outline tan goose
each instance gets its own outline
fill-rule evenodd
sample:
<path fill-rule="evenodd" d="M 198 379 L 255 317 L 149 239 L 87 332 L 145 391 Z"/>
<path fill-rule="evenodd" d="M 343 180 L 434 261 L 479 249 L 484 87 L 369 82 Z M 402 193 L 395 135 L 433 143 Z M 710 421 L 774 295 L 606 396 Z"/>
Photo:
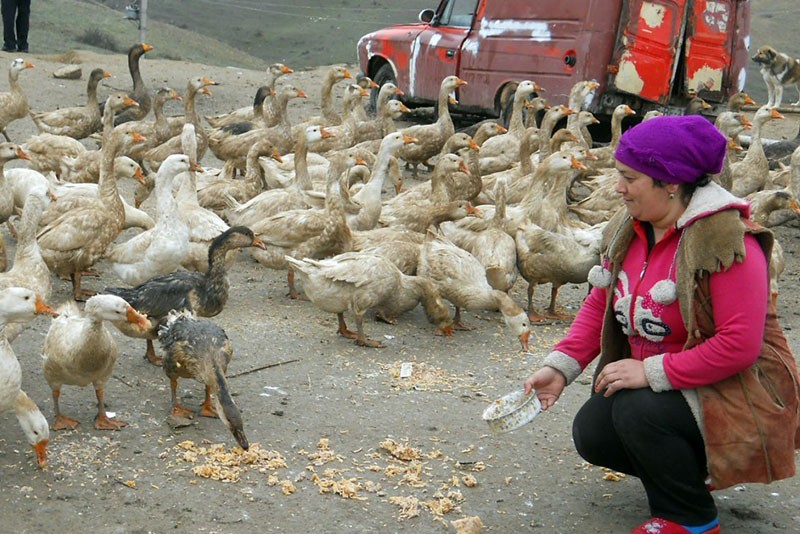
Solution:
<path fill-rule="evenodd" d="M 134 133 L 118 137 L 113 137 L 104 144 L 99 185 L 96 198 L 75 199 L 75 205 L 49 223 L 37 235 L 43 258 L 53 272 L 61 276 L 69 276 L 72 282 L 73 295 L 76 300 L 84 300 L 88 293 L 81 288 L 81 274 L 99 260 L 108 245 L 114 241 L 123 229 L 125 213 L 123 204 L 118 192 L 113 170 L 114 159 L 126 142 L 137 142 L 143 138 Z"/>
<path fill-rule="evenodd" d="M 78 139 L 83 139 L 97 131 L 102 126 L 100 108 L 97 98 L 97 85 L 105 78 L 112 77 L 109 73 L 100 68 L 96 68 L 90 74 L 87 86 L 87 102 L 85 106 L 62 108 L 54 111 L 37 113 L 30 112 L 31 117 L 39 132 L 66 136 Z"/>
<path fill-rule="evenodd" d="M 361 120 L 358 125 L 356 137 L 355 141 L 358 143 L 370 140 L 379 140 L 388 134 L 395 131 L 394 119 L 397 118 L 396 111 L 407 112 L 408 108 L 398 101 L 391 98 L 404 95 L 403 91 L 398 88 L 394 83 L 389 82 L 381 86 L 379 90 L 376 102 L 376 118 L 371 121 Z M 399 102 L 391 107 L 388 106 L 392 102 Z"/>
<path fill-rule="evenodd" d="M 359 124 L 354 112 L 357 103 L 364 97 L 369 96 L 369 92 L 356 84 L 350 84 L 345 88 L 342 105 L 343 109 L 342 120 L 340 124 L 334 126 L 326 127 L 327 131 L 331 134 L 329 138 L 322 139 L 311 145 L 309 149 L 315 152 L 324 153 L 333 150 L 342 150 L 352 147 L 355 143 L 358 135 L 357 131 Z"/>
<path fill-rule="evenodd" d="M 20 73 L 26 69 L 34 68 L 33 64 L 21 58 L 17 58 L 11 62 L 8 75 L 10 91 L 6 92 L 0 93 L 0 130 L 8 142 L 10 140 L 6 131 L 7 126 L 14 121 L 26 117 L 29 111 L 29 106 L 27 97 L 19 83 L 18 79 Z"/>
<path fill-rule="evenodd" d="M 764 152 L 761 130 L 768 121 L 775 119 L 782 119 L 783 117 L 776 109 L 767 106 L 763 106 L 756 111 L 752 121 L 753 123 L 751 142 L 744 159 L 731 165 L 731 180 L 732 184 L 731 191 L 735 196 L 744 197 L 763 188 L 769 176 L 769 162 Z"/>
<path fill-rule="evenodd" d="M 286 255 L 286 260 L 303 283 L 305 293 L 314 305 L 323 311 L 336 314 L 338 321 L 338 334 L 355 341 L 357 345 L 384 349 L 384 344 L 366 337 L 363 325 L 364 317 L 369 309 L 388 308 L 390 316 L 394 317 L 416 305 L 421 299 L 425 300 L 425 309 L 430 320 L 436 325 L 437 331 L 446 335 L 450 333 L 451 323 L 448 309 L 438 296 L 432 283 L 419 277 L 412 277 L 404 274 L 389 260 L 379 255 L 367 252 L 348 252 L 327 259 L 319 260 L 305 259 L 299 260 Z M 354 314 L 358 332 L 348 330 L 343 314 L 348 311 Z"/>
<path fill-rule="evenodd" d="M 4 167 L 6 163 L 15 159 L 30 159 L 19 146 L 13 143 L 0 143 L 0 224 L 5 223 L 14 212 L 15 205 L 14 198 L 14 192 L 12 187 L 5 175 Z M 0 247 L 2 250 L 2 254 L 0 258 L 0 271 L 5 271 L 7 264 L 3 236 L 0 232 Z"/>
<path fill-rule="evenodd" d="M 62 167 L 64 158 L 76 158 L 87 151 L 86 147 L 79 141 L 71 137 L 48 134 L 40 134 L 29 137 L 21 146 L 26 153 L 31 157 L 30 167 L 42 173 L 52 172 L 60 177 L 63 171 Z"/>
<path fill-rule="evenodd" d="M 260 156 L 266 156 L 281 161 L 281 156 L 268 137 L 264 137 L 253 142 L 246 155 L 246 169 L 244 179 L 232 179 L 222 178 L 199 187 L 197 193 L 200 206 L 220 214 L 227 206 L 226 198 L 229 196 L 239 202 L 246 202 L 254 197 L 263 190 L 263 170 L 259 162 Z"/>
<path fill-rule="evenodd" d="M 450 301 L 456 308 L 453 327 L 460 330 L 471 329 L 461 321 L 461 309 L 470 310 L 499 310 L 506 324 L 522 345 L 523 350 L 527 350 L 530 333 L 529 321 L 526 312 L 504 292 L 495 289 L 488 283 L 483 265 L 471 254 L 455 245 L 443 236 L 428 231 L 421 253 L 418 270 L 419 276 L 430 278 L 436 283 L 443 298 Z"/>
<path fill-rule="evenodd" d="M 446 140 L 455 133 L 453 122 L 448 107 L 451 93 L 467 83 L 456 76 L 452 75 L 444 78 L 441 83 L 438 98 L 438 118 L 435 124 L 410 126 L 402 130 L 406 135 L 416 138 L 419 142 L 403 147 L 397 154 L 398 158 L 402 159 L 411 167 L 415 178 L 417 174 L 417 168 L 420 163 L 425 164 L 430 170 L 434 167 L 428 160 L 439 153 Z"/>
<path fill-rule="evenodd" d="M 117 343 L 104 325 L 105 321 L 133 323 L 144 330 L 150 326 L 148 319 L 133 308 L 122 298 L 112 295 L 97 295 L 89 298 L 82 312 L 74 302 L 69 302 L 59 308 L 59 317 L 53 320 L 44 341 L 42 352 L 44 377 L 51 389 L 54 403 L 55 418 L 52 425 L 53 430 L 75 429 L 80 422 L 61 413 L 59 402 L 62 386 L 69 385 L 84 387 L 90 384 L 94 387 L 97 403 L 97 412 L 94 422 L 95 430 L 117 430 L 128 425 L 125 421 L 109 417 L 105 409 L 105 385 L 111 377 L 117 360 Z"/>
<path fill-rule="evenodd" d="M 344 153 L 335 156 L 328 171 L 328 185 L 324 210 L 306 209 L 285 211 L 254 224 L 252 229 L 265 245 L 265 250 L 252 250 L 251 254 L 258 263 L 267 268 L 279 270 L 287 269 L 286 255 L 303 258 L 307 257 L 318 258 L 335 255 L 349 250 L 351 238 L 350 230 L 346 223 L 343 194 L 346 190 L 347 175 L 343 175 L 345 170 L 364 162 Z M 288 273 L 289 296 L 294 299 L 300 298 L 294 286 L 294 275 L 290 269 Z"/>
<path fill-rule="evenodd" d="M 227 219 L 234 225 L 251 226 L 259 221 L 288 210 L 316 207 L 320 204 L 320 199 L 310 195 L 313 184 L 309 175 L 307 158 L 308 150 L 308 144 L 329 135 L 323 127 L 317 125 L 306 127 L 305 132 L 299 133 L 296 139 L 295 162 L 295 173 L 288 178 L 289 182 L 285 187 L 263 191 L 243 204 L 229 198 L 228 208 L 225 212 Z M 276 172 L 271 162 L 277 160 L 259 160 L 265 173 Z"/>
<path fill-rule="evenodd" d="M 528 283 L 527 297 L 528 313 L 531 320 L 571 318 L 571 315 L 558 311 L 556 305 L 559 288 L 566 283 L 583 283 L 587 281 L 589 270 L 595 265 L 599 264 L 600 241 L 602 229 L 605 225 L 599 225 L 593 228 L 591 232 L 585 232 L 582 237 L 591 236 L 585 243 L 579 243 L 573 236 L 545 230 L 531 222 L 518 227 L 515 238 L 517 254 L 517 264 L 521 275 Z M 532 306 L 534 292 L 537 284 L 552 283 L 551 297 L 548 309 L 544 315 L 534 312 Z"/>
<path fill-rule="evenodd" d="M 571 129 L 576 136 L 579 137 L 579 142 L 584 146 L 588 148 L 592 147 L 592 139 L 586 124 L 576 130 L 573 126 L 573 122 L 580 119 L 578 115 L 580 111 L 586 110 L 592 101 L 599 85 L 596 81 L 590 80 L 584 80 L 576 83 L 572 88 L 569 95 L 567 107 L 572 110 L 575 115 L 569 115 L 567 118 L 567 128 Z"/>
<path fill-rule="evenodd" d="M 346 79 L 353 79 L 352 74 L 343 66 L 332 66 L 327 72 L 321 86 L 321 108 L 322 116 L 310 118 L 304 126 L 315 124 L 326 126 L 332 126 L 341 124 L 342 118 L 335 109 L 333 103 L 332 93 L 334 85 L 339 82 Z"/>
<path fill-rule="evenodd" d="M 620 104 L 615 108 L 611 118 L 611 139 L 609 145 L 590 149 L 590 151 L 597 159 L 586 165 L 591 169 L 608 168 L 614 167 L 614 154 L 619 144 L 619 140 L 622 134 L 622 122 L 627 117 L 637 113 L 626 104 Z"/>
<path fill-rule="evenodd" d="M 196 109 L 196 99 L 198 92 L 209 94 L 208 86 L 217 85 L 215 81 L 203 76 L 199 76 L 189 80 L 185 95 L 184 103 L 186 123 L 194 124 L 197 143 L 198 158 L 202 159 L 208 147 L 207 134 L 200 124 Z M 145 154 L 143 160 L 145 169 L 152 172 L 156 172 L 161 163 L 170 155 L 181 152 L 181 137 L 179 133 L 160 145 L 149 150 Z"/>
<path fill-rule="evenodd" d="M 281 121 L 278 125 L 268 128 L 253 128 L 243 132 L 239 132 L 232 128 L 223 128 L 213 131 L 208 137 L 208 145 L 213 154 L 219 159 L 233 164 L 238 168 L 244 168 L 245 158 L 253 143 L 262 138 L 269 140 L 281 155 L 293 151 L 292 126 L 287 111 L 288 102 L 294 98 L 307 98 L 306 93 L 292 85 L 287 85 L 282 88 L 277 97 L 279 109 L 281 113 Z"/>
<path fill-rule="evenodd" d="M 131 146 L 126 155 L 139 162 L 143 160 L 145 153 L 149 150 L 165 142 L 180 132 L 182 124 L 176 128 L 170 120 L 164 115 L 164 107 L 168 101 L 183 101 L 182 95 L 170 87 L 162 87 L 156 93 L 152 106 L 154 117 L 154 121 L 131 121 L 117 126 L 115 130 L 124 132 L 135 131 L 147 138 L 146 142 Z"/>
<path fill-rule="evenodd" d="M 272 107 L 272 97 L 275 93 L 275 83 L 282 75 L 293 73 L 292 69 L 281 63 L 273 63 L 267 70 L 267 81 L 265 85 L 259 88 L 255 96 L 253 105 L 243 107 L 228 113 L 215 116 L 206 116 L 205 119 L 212 128 L 221 128 L 237 122 L 250 121 L 257 117 L 259 113 L 266 126 L 271 126 L 278 123 L 273 109 L 266 110 Z"/>
<path fill-rule="evenodd" d="M 139 107 L 131 108 L 118 114 L 115 118 L 114 125 L 118 125 L 126 122 L 142 120 L 150 112 L 151 106 L 151 98 L 140 72 L 140 61 L 142 56 L 149 51 L 153 50 L 153 46 L 146 43 L 138 43 L 130 48 L 128 52 L 128 66 L 133 85 L 132 90 L 127 94 L 131 99 L 139 103 Z"/>
<path fill-rule="evenodd" d="M 30 195 L 25 204 L 20 221 L 17 226 L 17 241 L 13 266 L 6 272 L 0 273 L 0 289 L 6 289 L 12 287 L 23 287 L 35 292 L 44 300 L 49 300 L 52 289 L 52 279 L 50 271 L 42 258 L 36 238 L 39 223 L 47 201 L 46 197 L 35 193 Z M 24 328 L 24 323 L 14 323 L 6 326 L 3 334 L 8 341 L 12 342 Z"/>
<path fill-rule="evenodd" d="M 507 169 L 515 162 L 519 160 L 519 144 L 525 132 L 523 120 L 523 112 L 524 104 L 533 93 L 542 89 L 531 80 L 525 80 L 518 85 L 514 95 L 513 108 L 507 133 L 493 137 L 481 145 L 480 155 L 482 160 L 480 168 L 482 174 L 489 174 Z"/>

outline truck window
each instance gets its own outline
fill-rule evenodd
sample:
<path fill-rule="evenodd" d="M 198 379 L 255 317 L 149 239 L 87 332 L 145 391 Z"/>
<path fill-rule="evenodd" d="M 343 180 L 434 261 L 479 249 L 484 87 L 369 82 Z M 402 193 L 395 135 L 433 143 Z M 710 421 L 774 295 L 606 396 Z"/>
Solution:
<path fill-rule="evenodd" d="M 468 28 L 471 26 L 477 2 L 477 0 L 450 0 L 443 9 L 441 17 L 439 19 L 439 24 L 445 26 Z"/>

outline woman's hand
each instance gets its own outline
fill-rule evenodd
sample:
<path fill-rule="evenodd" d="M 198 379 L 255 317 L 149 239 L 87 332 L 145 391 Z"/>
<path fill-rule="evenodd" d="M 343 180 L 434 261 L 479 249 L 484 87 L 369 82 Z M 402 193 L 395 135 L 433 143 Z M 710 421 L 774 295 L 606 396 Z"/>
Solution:
<path fill-rule="evenodd" d="M 530 394 L 534 389 L 544 411 L 553 406 L 560 396 L 566 385 L 566 379 L 562 373 L 551 367 L 543 367 L 532 374 L 524 383 L 524 390 L 526 394 Z"/>
<path fill-rule="evenodd" d="M 643 361 L 627 358 L 622 360 L 617 361 L 607 364 L 598 375 L 595 386 L 595 392 L 605 391 L 603 396 L 608 397 L 622 389 L 636 389 L 650 386 L 646 375 Z"/>

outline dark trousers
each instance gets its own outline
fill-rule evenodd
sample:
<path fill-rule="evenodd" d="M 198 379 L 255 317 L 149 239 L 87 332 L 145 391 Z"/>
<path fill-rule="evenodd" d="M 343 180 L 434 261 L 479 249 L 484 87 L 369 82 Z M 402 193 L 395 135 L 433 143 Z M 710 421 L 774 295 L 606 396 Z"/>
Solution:
<path fill-rule="evenodd" d="M 577 413 L 573 425 L 573 437 L 578 453 L 588 462 L 638 477 L 644 486 L 652 516 L 659 517 L 685 525 L 694 526 L 706 524 L 718 516 L 714 500 L 705 484 L 707 474 L 704 442 L 698 426 L 688 405 L 679 391 L 656 393 L 649 388 L 622 390 L 607 398 L 600 394 L 592 395 Z"/>
<path fill-rule="evenodd" d="M 19 49 L 24 50 L 28 48 L 28 34 L 29 28 L 30 6 L 31 0 L 0 0 L 0 12 L 2 13 L 4 37 L 4 48 L 11 49 Z"/>

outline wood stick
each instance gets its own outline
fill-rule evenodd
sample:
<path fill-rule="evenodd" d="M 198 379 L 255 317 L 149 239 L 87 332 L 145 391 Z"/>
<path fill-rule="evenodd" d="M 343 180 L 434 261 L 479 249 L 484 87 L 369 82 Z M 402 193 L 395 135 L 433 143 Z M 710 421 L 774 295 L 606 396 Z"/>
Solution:
<path fill-rule="evenodd" d="M 231 378 L 238 377 L 271 368 L 287 364 L 297 362 L 302 360 L 299 359 L 294 359 L 280 362 L 266 365 L 252 369 L 233 374 L 226 377 Z"/>

